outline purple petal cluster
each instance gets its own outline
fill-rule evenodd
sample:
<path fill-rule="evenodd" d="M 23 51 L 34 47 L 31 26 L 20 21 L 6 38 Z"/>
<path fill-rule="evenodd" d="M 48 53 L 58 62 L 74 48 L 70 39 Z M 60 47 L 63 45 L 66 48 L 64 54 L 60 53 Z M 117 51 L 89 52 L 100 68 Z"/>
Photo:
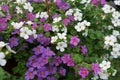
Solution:
<path fill-rule="evenodd" d="M 81 51 L 84 55 L 85 54 L 87 53 L 87 49 L 86 45 L 82 45 L 84 46 L 81 46 Z"/>
<path fill-rule="evenodd" d="M 9 40 L 9 44 L 11 48 L 15 46 L 18 46 L 18 38 L 14 37 L 11 37 Z"/>
<path fill-rule="evenodd" d="M 78 73 L 82 78 L 85 78 L 89 73 L 89 72 L 88 68 L 84 67 L 81 67 Z"/>
<path fill-rule="evenodd" d="M 31 12 L 27 14 L 27 19 L 31 21 L 33 21 L 35 17 L 35 15 Z"/>
<path fill-rule="evenodd" d="M 45 23 L 43 26 L 45 31 L 51 31 L 52 29 L 51 25 L 49 23 Z"/>
<path fill-rule="evenodd" d="M 97 6 L 99 4 L 99 0 L 92 0 L 91 3 Z M 100 0 L 100 4 L 103 5 L 105 5 L 107 3 L 106 0 Z"/>
<path fill-rule="evenodd" d="M 6 12 L 8 12 L 9 11 L 9 7 L 6 5 L 4 4 L 0 7 Z"/>
<path fill-rule="evenodd" d="M 7 19 L 5 18 L 0 17 L 0 31 L 4 30 L 7 26 L 6 21 L 7 23 Z"/>
<path fill-rule="evenodd" d="M 58 7 L 62 10 L 67 10 L 70 6 L 70 4 L 66 2 L 59 0 L 57 2 Z"/>
<path fill-rule="evenodd" d="M 77 37 L 79 36 L 72 36 L 70 39 L 70 44 L 74 46 L 77 46 L 80 41 L 81 40 Z"/>
<path fill-rule="evenodd" d="M 94 74 L 98 74 L 100 72 L 100 68 L 98 63 L 92 63 L 92 67 L 91 67 L 94 72 Z"/>

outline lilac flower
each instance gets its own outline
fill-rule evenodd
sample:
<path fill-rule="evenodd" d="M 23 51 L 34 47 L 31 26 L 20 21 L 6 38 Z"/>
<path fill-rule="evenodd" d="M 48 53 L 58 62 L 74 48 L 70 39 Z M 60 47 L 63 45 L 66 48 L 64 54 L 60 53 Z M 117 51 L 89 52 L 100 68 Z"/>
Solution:
<path fill-rule="evenodd" d="M 74 21 L 74 16 L 70 15 L 69 16 L 69 20 Z"/>
<path fill-rule="evenodd" d="M 66 2 L 62 2 L 64 1 L 60 2 L 61 3 L 57 6 L 62 10 L 67 10 L 70 6 L 70 4 Z"/>
<path fill-rule="evenodd" d="M 42 34 L 38 34 L 37 37 L 37 41 L 41 43 L 44 41 L 44 35 Z"/>
<path fill-rule="evenodd" d="M 65 76 L 66 74 L 66 69 L 65 69 L 62 67 L 60 67 L 59 71 L 60 75 Z"/>
<path fill-rule="evenodd" d="M 21 31 L 18 29 L 16 29 L 10 34 L 15 35 L 13 34 L 17 34 Z"/>
<path fill-rule="evenodd" d="M 47 67 L 49 74 L 55 74 L 57 72 L 57 68 L 53 66 L 48 66 L 48 69 Z"/>
<path fill-rule="evenodd" d="M 33 50 L 35 53 L 34 54 L 38 55 L 43 53 L 44 51 L 44 47 L 40 45 L 36 46 L 38 47 L 33 48 Z"/>
<path fill-rule="evenodd" d="M 51 31 L 52 29 L 51 25 L 49 23 L 45 23 L 43 26 L 45 31 Z"/>
<path fill-rule="evenodd" d="M 87 52 L 87 50 L 86 45 L 82 45 L 84 46 L 81 46 L 81 52 L 84 54 L 88 53 Z"/>
<path fill-rule="evenodd" d="M 48 46 L 45 50 L 45 55 L 49 57 L 56 55 L 55 54 Z"/>
<path fill-rule="evenodd" d="M 50 43 L 50 37 L 44 37 L 42 42 L 40 43 L 43 44 L 45 46 L 49 45 Z"/>
<path fill-rule="evenodd" d="M 71 57 L 70 54 L 65 54 L 61 57 L 61 61 L 62 60 L 64 64 L 68 62 Z"/>
<path fill-rule="evenodd" d="M 99 0 L 92 0 L 92 2 L 91 3 L 97 6 L 99 4 Z M 105 5 L 107 3 L 106 0 L 100 0 L 101 5 Z"/>
<path fill-rule="evenodd" d="M 56 0 L 56 4 L 59 5 L 62 1 L 63 0 Z"/>
<path fill-rule="evenodd" d="M 45 80 L 59 80 L 53 76 L 50 77 L 46 77 L 48 78 Z"/>
<path fill-rule="evenodd" d="M 33 43 L 34 39 L 34 36 L 31 35 L 29 38 L 30 39 L 25 40 L 28 41 L 29 43 Z"/>
<path fill-rule="evenodd" d="M 30 57 L 27 64 L 27 67 L 33 67 L 35 65 L 32 65 L 38 61 L 38 60 L 36 55 L 34 55 Z"/>
<path fill-rule="evenodd" d="M 36 29 L 37 25 L 37 23 L 35 21 L 32 26 L 33 29 Z"/>
<path fill-rule="evenodd" d="M 70 22 L 71 21 L 67 18 L 66 18 L 61 21 L 65 24 L 63 25 L 68 25 Z"/>
<path fill-rule="evenodd" d="M 6 5 L 4 4 L 0 7 L 6 12 L 8 12 L 9 11 L 9 7 Z"/>
<path fill-rule="evenodd" d="M 25 74 L 25 79 L 28 80 L 34 79 L 34 78 L 37 73 L 36 70 L 35 72 L 33 68 L 29 68 L 27 72 Z"/>
<path fill-rule="evenodd" d="M 42 66 L 43 66 L 48 63 L 48 60 L 49 58 L 45 56 L 41 56 L 39 59 L 39 61 L 40 61 Z"/>
<path fill-rule="evenodd" d="M 18 38 L 14 37 L 13 37 L 9 39 L 9 44 L 11 48 L 15 46 L 18 46 Z"/>
<path fill-rule="evenodd" d="M 42 17 L 44 18 L 40 18 L 40 22 L 45 22 L 46 18 Z"/>
<path fill-rule="evenodd" d="M 55 56 L 54 58 L 54 62 L 55 66 L 59 66 L 62 62 L 60 57 L 59 56 Z"/>
<path fill-rule="evenodd" d="M 0 31 L 4 30 L 5 28 L 6 30 L 7 24 L 6 23 L 0 23 Z"/>
<path fill-rule="evenodd" d="M 67 62 L 67 66 L 74 66 L 74 62 L 76 62 L 72 59 L 69 59 L 68 64 Z"/>
<path fill-rule="evenodd" d="M 80 75 L 81 75 L 82 78 L 85 78 L 89 73 L 88 68 L 84 67 L 84 68 L 81 67 L 78 73 Z"/>
<path fill-rule="evenodd" d="M 27 14 L 27 19 L 33 21 L 35 17 L 35 15 L 31 12 Z"/>
<path fill-rule="evenodd" d="M 54 18 L 61 16 L 60 15 L 56 13 L 57 14 L 55 14 L 51 17 Z"/>
<path fill-rule="evenodd" d="M 79 36 L 74 36 L 70 38 L 70 44 L 76 46 L 77 46 L 80 41 L 81 40 L 77 37 Z"/>
<path fill-rule="evenodd" d="M 47 77 L 49 72 L 47 71 L 46 67 L 43 67 L 39 69 L 38 73 L 38 77 L 45 78 Z"/>
<path fill-rule="evenodd" d="M 98 63 L 92 63 L 92 69 L 94 72 L 94 74 L 98 74 L 100 72 L 100 68 Z"/>

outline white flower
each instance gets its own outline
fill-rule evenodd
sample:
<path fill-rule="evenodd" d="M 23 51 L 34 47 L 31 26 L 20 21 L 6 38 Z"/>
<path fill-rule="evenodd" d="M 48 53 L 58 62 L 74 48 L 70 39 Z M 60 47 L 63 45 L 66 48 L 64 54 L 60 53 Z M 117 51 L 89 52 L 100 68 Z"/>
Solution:
<path fill-rule="evenodd" d="M 7 45 L 7 44 L 2 41 L 0 41 L 0 48 L 2 48 Z"/>
<path fill-rule="evenodd" d="M 82 16 L 83 14 L 77 11 L 78 12 L 74 13 L 74 19 L 80 21 L 82 20 Z"/>
<path fill-rule="evenodd" d="M 111 62 L 109 61 L 104 61 L 106 60 L 102 61 L 102 64 L 101 62 L 100 67 L 104 70 L 108 70 L 106 69 L 110 68 L 110 66 Z"/>
<path fill-rule="evenodd" d="M 114 11 L 112 15 L 114 19 L 118 19 L 120 17 L 120 13 L 117 11 L 115 11 L 115 13 Z"/>
<path fill-rule="evenodd" d="M 120 0 L 114 0 L 115 5 L 116 5 L 120 6 Z"/>
<path fill-rule="evenodd" d="M 82 0 L 80 3 L 82 4 L 89 3 L 92 1 L 90 0 Z"/>
<path fill-rule="evenodd" d="M 17 13 L 20 14 L 18 13 L 22 14 L 23 12 L 21 8 L 17 6 L 16 7 Z"/>
<path fill-rule="evenodd" d="M 52 36 L 51 39 L 51 43 L 53 43 L 57 41 L 58 37 L 59 36 Z"/>
<path fill-rule="evenodd" d="M 25 0 L 16 0 L 15 4 L 16 3 L 19 4 L 23 4 L 27 1 Z"/>
<path fill-rule="evenodd" d="M 36 30 L 33 29 L 32 34 L 35 39 L 37 38 Z"/>
<path fill-rule="evenodd" d="M 85 26 L 90 26 L 91 23 L 85 20 L 83 22 Z"/>
<path fill-rule="evenodd" d="M 113 18 L 111 22 L 112 22 L 112 23 L 115 27 L 120 26 L 120 19 L 117 19 Z"/>
<path fill-rule="evenodd" d="M 111 54 L 113 58 L 118 58 L 119 55 L 120 57 L 120 52 L 114 51 L 112 51 Z"/>
<path fill-rule="evenodd" d="M 65 15 L 72 15 L 73 11 L 73 9 L 68 9 L 70 10 L 66 11 Z"/>
<path fill-rule="evenodd" d="M 52 31 L 54 32 L 58 32 L 59 30 L 58 26 L 57 25 L 53 25 L 55 26 L 52 26 Z"/>
<path fill-rule="evenodd" d="M 115 76 L 117 72 L 116 68 L 115 70 L 114 68 L 114 74 L 113 72 L 112 76 Z"/>
<path fill-rule="evenodd" d="M 63 27 L 61 31 L 64 31 L 62 32 L 67 33 L 67 27 Z"/>
<path fill-rule="evenodd" d="M 90 79 L 93 80 L 98 80 L 99 76 L 98 78 L 98 75 L 93 75 L 95 76 Z"/>
<path fill-rule="evenodd" d="M 33 10 L 33 8 L 29 2 L 27 3 L 25 3 L 24 8 L 25 9 L 29 11 L 30 12 L 34 11 Z"/>
<path fill-rule="evenodd" d="M 114 44 L 117 40 L 115 36 L 111 35 L 110 36 L 106 36 L 105 39 L 105 40 L 104 44 L 107 45 L 112 45 L 110 46 L 114 45 Z"/>
<path fill-rule="evenodd" d="M 8 51 L 13 53 L 16 54 L 16 52 L 14 50 L 13 51 L 9 45 L 6 45 L 6 47 L 8 50 Z"/>
<path fill-rule="evenodd" d="M 40 17 L 40 13 L 39 11 L 36 15 L 36 18 L 39 18 Z"/>
<path fill-rule="evenodd" d="M 20 22 L 18 23 L 12 22 L 11 24 L 15 29 L 19 29 L 23 26 L 24 22 Z"/>
<path fill-rule="evenodd" d="M 61 51 L 62 53 L 64 51 L 67 46 L 67 43 L 65 42 L 58 42 L 56 48 L 56 49 Z"/>
<path fill-rule="evenodd" d="M 118 52 L 120 51 L 120 44 L 116 43 L 112 46 L 112 50 Z"/>
<path fill-rule="evenodd" d="M 23 39 L 28 39 L 31 34 L 32 36 L 32 31 L 27 28 L 28 27 L 24 27 L 20 29 L 20 37 L 25 38 Z"/>
<path fill-rule="evenodd" d="M 105 13 L 110 13 L 115 11 L 115 9 L 111 6 L 107 4 L 105 4 L 102 9 L 104 12 Z"/>
<path fill-rule="evenodd" d="M 80 21 L 75 27 L 75 29 L 79 32 L 83 30 L 85 30 L 86 26 L 85 27 L 84 23 L 80 23 Z"/>
<path fill-rule="evenodd" d="M 60 17 L 56 17 L 53 19 L 53 23 L 55 23 L 61 21 L 63 19 Z"/>
<path fill-rule="evenodd" d="M 44 18 L 47 19 L 49 17 L 47 13 L 48 12 L 41 12 L 40 17 L 40 18 Z"/>
<path fill-rule="evenodd" d="M 114 29 L 112 34 L 116 37 L 120 35 L 119 31 L 115 30 Z"/>
<path fill-rule="evenodd" d="M 101 70 L 101 72 L 99 72 L 99 74 L 100 78 L 104 80 L 108 80 L 109 74 L 107 71 L 108 70 Z"/>
<path fill-rule="evenodd" d="M 28 21 L 26 22 L 28 25 L 32 25 L 34 23 L 32 21 Z"/>
<path fill-rule="evenodd" d="M 108 30 L 114 29 L 114 27 L 110 25 L 108 26 Z"/>
<path fill-rule="evenodd" d="M 5 66 L 6 62 L 7 63 L 5 59 L 3 58 L 5 58 L 5 54 L 2 52 L 0 52 L 0 66 Z"/>
<path fill-rule="evenodd" d="M 60 39 L 66 39 L 66 33 L 57 33 L 57 35 L 59 38 Z"/>
<path fill-rule="evenodd" d="M 83 36 L 87 37 L 88 33 L 88 29 L 86 29 L 84 33 L 82 33 Z"/>

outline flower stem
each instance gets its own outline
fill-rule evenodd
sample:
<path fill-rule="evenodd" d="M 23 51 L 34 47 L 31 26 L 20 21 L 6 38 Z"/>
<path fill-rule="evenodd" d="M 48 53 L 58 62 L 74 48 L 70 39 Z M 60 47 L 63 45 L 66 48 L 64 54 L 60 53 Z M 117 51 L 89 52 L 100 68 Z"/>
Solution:
<path fill-rule="evenodd" d="M 50 18 L 49 6 L 49 0 L 45 0 L 46 4 L 46 7 L 49 18 Z"/>

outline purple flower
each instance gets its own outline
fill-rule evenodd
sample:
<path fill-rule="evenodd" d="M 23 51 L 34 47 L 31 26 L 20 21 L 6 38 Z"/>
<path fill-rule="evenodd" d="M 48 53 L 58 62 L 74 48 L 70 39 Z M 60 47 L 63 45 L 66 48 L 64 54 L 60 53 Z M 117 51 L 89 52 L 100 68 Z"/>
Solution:
<path fill-rule="evenodd" d="M 98 63 L 92 63 L 92 67 L 91 67 L 94 72 L 94 74 L 98 74 L 100 72 L 100 68 Z"/>
<path fill-rule="evenodd" d="M 15 35 L 13 34 L 17 34 L 21 31 L 18 29 L 16 29 L 10 34 Z"/>
<path fill-rule="evenodd" d="M 38 34 L 37 39 L 38 42 L 42 43 L 44 40 L 44 35 L 42 34 Z"/>
<path fill-rule="evenodd" d="M 92 0 L 92 2 L 91 3 L 97 6 L 99 4 L 99 0 Z M 107 3 L 106 0 L 100 0 L 101 5 L 105 5 Z"/>
<path fill-rule="evenodd" d="M 0 23 L 0 31 L 4 30 L 5 28 L 6 30 L 7 24 L 6 23 Z"/>
<path fill-rule="evenodd" d="M 74 62 L 76 62 L 72 59 L 69 59 L 67 65 L 68 66 L 74 66 Z"/>
<path fill-rule="evenodd" d="M 52 29 L 51 25 L 49 23 L 45 23 L 43 26 L 45 31 L 51 31 Z"/>
<path fill-rule="evenodd" d="M 29 68 L 27 72 L 25 74 L 25 79 L 28 80 L 34 79 L 34 78 L 37 73 L 36 70 L 35 72 L 33 68 Z"/>
<path fill-rule="evenodd" d="M 66 18 L 61 21 L 65 24 L 63 25 L 68 25 L 70 22 L 71 21 L 67 18 Z"/>
<path fill-rule="evenodd" d="M 84 46 L 81 46 L 81 52 L 84 54 L 88 53 L 87 52 L 87 50 L 86 45 L 82 45 Z"/>
<path fill-rule="evenodd" d="M 30 36 L 29 39 L 25 40 L 28 41 L 29 43 L 33 43 L 34 39 L 34 36 Z"/>
<path fill-rule="evenodd" d="M 43 40 L 44 41 L 40 43 L 43 44 L 45 46 L 49 45 L 50 43 L 50 37 L 44 37 Z"/>
<path fill-rule="evenodd" d="M 9 11 L 9 7 L 6 5 L 4 4 L 0 7 L 6 12 L 8 12 Z"/>
<path fill-rule="evenodd" d="M 79 36 L 74 36 L 70 38 L 70 44 L 76 46 L 77 46 L 80 41 L 81 40 L 77 37 Z"/>
<path fill-rule="evenodd" d="M 74 21 L 74 16 L 70 15 L 69 16 L 69 20 Z"/>
<path fill-rule="evenodd" d="M 57 14 L 55 14 L 51 17 L 54 18 L 61 16 L 60 15 L 56 13 Z"/>
<path fill-rule="evenodd" d="M 0 34 L 0 41 L 4 40 L 3 39 L 3 38 Z"/>
<path fill-rule="evenodd" d="M 44 17 L 40 19 L 40 22 L 45 22 L 46 18 L 45 19 Z"/>
<path fill-rule="evenodd" d="M 55 74 L 57 70 L 57 68 L 53 66 L 48 66 L 48 69 L 47 67 L 49 74 Z"/>
<path fill-rule="evenodd" d="M 43 66 L 48 63 L 49 58 L 45 56 L 41 56 L 39 59 L 39 61 L 40 61 L 42 66 Z"/>
<path fill-rule="evenodd" d="M 35 15 L 31 12 L 27 14 L 27 19 L 33 21 L 35 17 Z"/>
<path fill-rule="evenodd" d="M 37 23 L 35 21 L 32 26 L 33 29 L 36 29 L 37 25 Z"/>
<path fill-rule="evenodd" d="M 59 72 L 60 75 L 65 76 L 66 74 L 66 69 L 62 67 L 60 67 Z"/>
<path fill-rule="evenodd" d="M 70 6 L 70 4 L 66 2 L 63 2 L 63 1 L 59 3 L 58 6 L 61 10 L 67 10 Z"/>
<path fill-rule="evenodd" d="M 38 55 L 43 53 L 44 51 L 44 47 L 40 45 L 36 46 L 38 47 L 33 48 L 33 50 L 35 53 L 34 54 Z"/>
<path fill-rule="evenodd" d="M 81 67 L 78 73 L 82 78 L 85 78 L 89 73 L 89 72 L 88 68 L 84 67 L 84 68 Z"/>
<path fill-rule="evenodd" d="M 47 77 L 47 80 L 59 80 L 53 76 L 49 77 Z"/>
<path fill-rule="evenodd" d="M 47 77 L 49 72 L 47 71 L 46 67 L 41 67 L 43 68 L 40 68 L 37 75 L 39 76 L 37 77 L 46 78 Z"/>
<path fill-rule="evenodd" d="M 67 64 L 70 58 L 71 58 L 70 54 L 65 54 L 61 57 L 61 59 L 65 65 L 66 62 Z"/>
<path fill-rule="evenodd" d="M 9 44 L 11 48 L 15 46 L 18 46 L 18 38 L 14 37 L 13 37 L 9 39 Z"/>
<path fill-rule="evenodd" d="M 54 62 L 55 66 L 59 66 L 62 62 L 60 57 L 59 56 L 55 56 L 54 58 Z"/>
<path fill-rule="evenodd" d="M 38 61 L 38 60 L 36 55 L 34 55 L 30 57 L 27 64 L 27 67 L 33 67 L 35 65 L 32 65 Z"/>
<path fill-rule="evenodd" d="M 56 55 L 55 54 L 48 46 L 45 50 L 45 55 L 49 57 Z"/>

